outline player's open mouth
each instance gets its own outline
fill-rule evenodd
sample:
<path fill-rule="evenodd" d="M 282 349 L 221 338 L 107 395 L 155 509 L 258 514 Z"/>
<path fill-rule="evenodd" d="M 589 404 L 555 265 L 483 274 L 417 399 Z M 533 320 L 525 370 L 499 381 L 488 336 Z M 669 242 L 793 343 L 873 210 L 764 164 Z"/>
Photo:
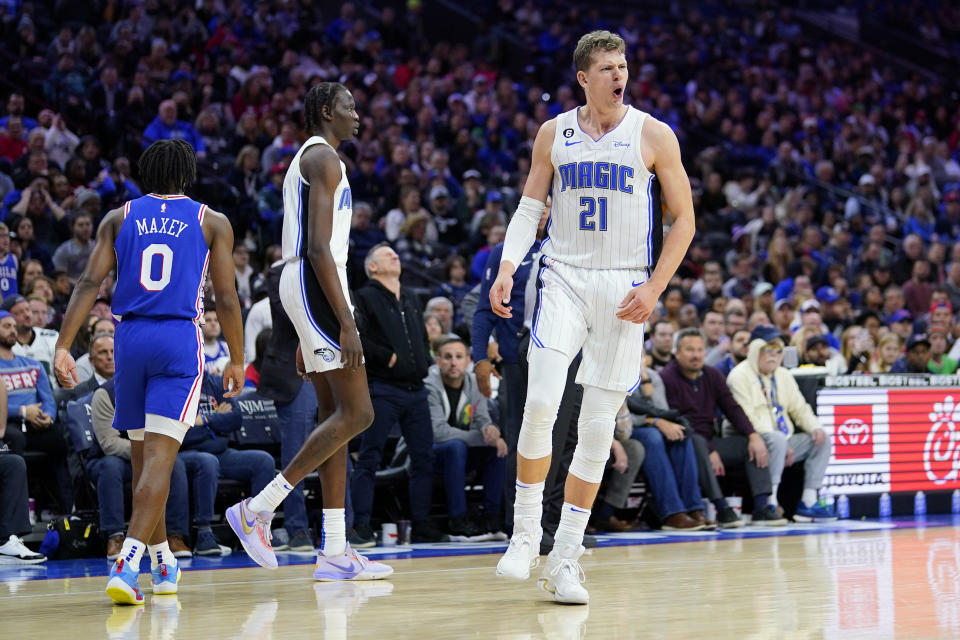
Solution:
<path fill-rule="evenodd" d="M 622 97 L 623 92 L 623 88 L 621 87 L 616 87 L 613 92 L 616 97 L 618 98 Z"/>

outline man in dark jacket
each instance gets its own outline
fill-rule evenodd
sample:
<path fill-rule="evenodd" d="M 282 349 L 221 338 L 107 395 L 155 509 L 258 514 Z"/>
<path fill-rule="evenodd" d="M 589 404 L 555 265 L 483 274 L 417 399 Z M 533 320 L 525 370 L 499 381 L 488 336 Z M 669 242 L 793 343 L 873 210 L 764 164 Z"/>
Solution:
<path fill-rule="evenodd" d="M 428 394 L 423 382 L 431 362 L 420 304 L 415 295 L 400 286 L 400 258 L 389 245 L 383 243 L 370 250 L 363 264 L 370 282 L 356 293 L 357 324 L 363 347 L 372 403 L 375 414 L 373 424 L 360 435 L 360 450 L 351 488 L 357 541 L 373 538 L 370 520 L 373 503 L 376 472 L 382 459 L 384 446 L 394 424 L 399 424 L 409 452 L 409 487 L 413 542 L 430 542 L 447 540 L 447 536 L 431 525 L 428 518 L 432 492 L 433 452 L 433 436 L 428 403 Z"/>

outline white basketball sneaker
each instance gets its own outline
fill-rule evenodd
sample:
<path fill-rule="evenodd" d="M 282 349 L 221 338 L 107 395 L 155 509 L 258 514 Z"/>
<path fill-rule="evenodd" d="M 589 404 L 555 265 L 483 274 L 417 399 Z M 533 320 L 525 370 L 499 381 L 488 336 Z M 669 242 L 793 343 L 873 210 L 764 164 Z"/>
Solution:
<path fill-rule="evenodd" d="M 553 549 L 548 556 L 546 565 L 538 581 L 539 586 L 549 593 L 553 594 L 555 601 L 568 604 L 589 604 L 589 594 L 583 586 L 585 575 L 579 563 L 579 559 L 584 551 L 584 547 L 564 544 L 555 544 Z"/>
<path fill-rule="evenodd" d="M 530 577 L 530 569 L 537 567 L 540 561 L 539 551 L 542 534 L 542 529 L 539 522 L 533 519 L 526 518 L 515 520 L 514 532 L 506 551 L 499 561 L 496 570 L 496 575 L 524 581 Z"/>

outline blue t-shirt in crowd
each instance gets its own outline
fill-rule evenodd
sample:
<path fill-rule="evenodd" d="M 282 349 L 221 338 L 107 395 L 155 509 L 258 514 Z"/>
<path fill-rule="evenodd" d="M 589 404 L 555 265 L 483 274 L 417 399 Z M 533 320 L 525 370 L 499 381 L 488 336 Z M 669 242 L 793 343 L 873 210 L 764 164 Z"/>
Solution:
<path fill-rule="evenodd" d="M 14 419 L 19 418 L 20 407 L 40 402 L 42 410 L 49 416 L 56 417 L 56 407 L 48 376 L 42 364 L 36 360 L 22 356 L 15 356 L 9 360 L 0 358 L 0 378 L 6 386 L 8 393 L 8 419 Z"/>

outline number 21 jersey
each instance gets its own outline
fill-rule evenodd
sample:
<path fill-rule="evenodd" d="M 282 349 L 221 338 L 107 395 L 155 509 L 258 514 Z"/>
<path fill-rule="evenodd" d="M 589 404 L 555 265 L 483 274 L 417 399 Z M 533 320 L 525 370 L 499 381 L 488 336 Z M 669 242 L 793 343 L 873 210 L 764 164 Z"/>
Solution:
<path fill-rule="evenodd" d="M 551 153 L 554 169 L 551 214 L 541 249 L 544 255 L 571 266 L 595 269 L 641 269 L 655 266 L 662 244 L 662 217 L 660 188 L 656 177 L 646 167 L 641 154 L 641 132 L 649 115 L 629 106 L 620 123 L 600 138 L 594 139 L 581 128 L 578 119 L 579 108 L 556 116 L 556 131 Z"/>
<path fill-rule="evenodd" d="M 115 242 L 117 261 L 117 282 L 111 310 L 117 316 L 129 315 L 156 318 L 179 318 L 200 321 L 203 315 L 203 285 L 210 254 L 201 227 L 207 207 L 182 195 L 163 196 L 150 194 L 124 204 L 124 219 Z"/>

